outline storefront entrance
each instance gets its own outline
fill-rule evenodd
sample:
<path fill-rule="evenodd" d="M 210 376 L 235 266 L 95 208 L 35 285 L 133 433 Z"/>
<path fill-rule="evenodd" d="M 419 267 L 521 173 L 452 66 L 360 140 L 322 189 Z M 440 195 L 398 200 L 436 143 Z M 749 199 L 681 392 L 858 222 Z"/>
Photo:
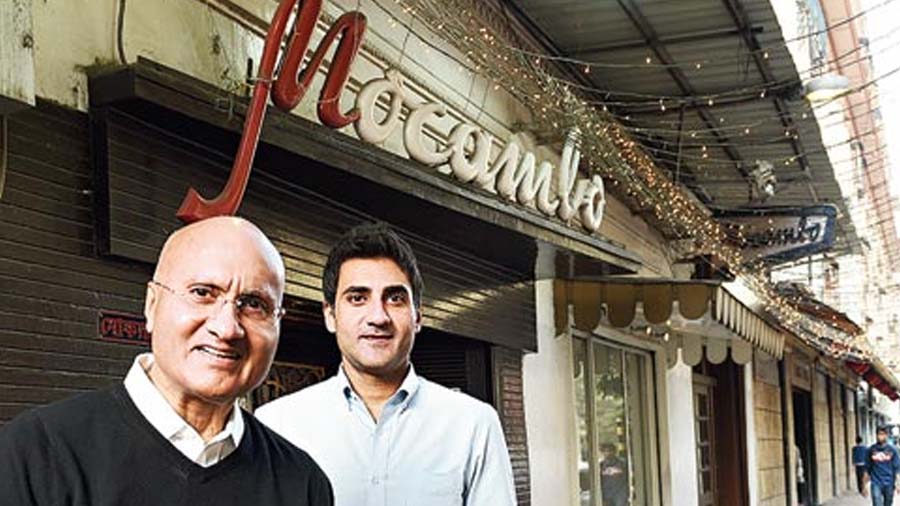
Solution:
<path fill-rule="evenodd" d="M 817 498 L 816 475 L 816 460 L 814 440 L 814 432 L 812 410 L 812 395 L 805 390 L 793 389 L 794 432 L 796 459 L 796 483 L 798 500 L 800 505 L 807 506 L 818 504 Z"/>
<path fill-rule="evenodd" d="M 694 385 L 694 402 L 695 430 L 697 449 L 697 468 L 698 476 L 699 506 L 714 506 L 718 504 L 717 497 L 717 462 L 715 458 L 714 435 L 715 426 L 714 405 L 713 401 L 715 386 L 715 382 L 710 378 L 696 375 Z"/>
<path fill-rule="evenodd" d="M 744 397 L 744 386 L 742 367 L 730 361 L 726 361 L 721 364 L 712 364 L 705 360 L 694 368 L 695 431 L 697 444 L 697 460 L 699 501 L 700 506 L 746 506 L 749 502 L 747 481 L 746 438 Z"/>

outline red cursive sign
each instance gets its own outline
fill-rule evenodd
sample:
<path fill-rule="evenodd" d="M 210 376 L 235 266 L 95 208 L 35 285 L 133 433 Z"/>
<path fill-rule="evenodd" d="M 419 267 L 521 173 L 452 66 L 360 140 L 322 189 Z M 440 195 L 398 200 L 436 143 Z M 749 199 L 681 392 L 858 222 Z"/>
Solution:
<path fill-rule="evenodd" d="M 322 62 L 326 52 L 340 34 L 341 38 L 321 92 L 318 107 L 319 120 L 326 126 L 340 128 L 354 122 L 359 116 L 359 111 L 354 109 L 346 113 L 340 111 L 339 99 L 349 77 L 349 72 L 362 43 L 366 27 L 366 17 L 360 12 L 349 12 L 339 17 L 329 29 L 306 68 L 300 71 L 300 66 L 307 51 L 312 34 L 321 12 L 322 0 L 281 0 L 267 34 L 256 82 L 245 122 L 241 140 L 228 181 L 220 194 L 212 200 L 206 200 L 191 186 L 176 215 L 185 224 L 215 216 L 235 214 L 240 205 L 247 185 L 266 110 L 266 103 L 270 93 L 273 103 L 282 110 L 291 111 L 303 97 Z M 274 78 L 277 58 L 291 12 L 298 3 L 299 9 L 291 34 L 289 45 L 279 68 L 278 77 Z"/>

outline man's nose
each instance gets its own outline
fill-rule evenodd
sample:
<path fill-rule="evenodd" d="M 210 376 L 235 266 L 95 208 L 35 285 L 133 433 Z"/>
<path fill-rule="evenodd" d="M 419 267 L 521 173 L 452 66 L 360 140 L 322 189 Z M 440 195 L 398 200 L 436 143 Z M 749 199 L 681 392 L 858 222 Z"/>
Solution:
<path fill-rule="evenodd" d="M 388 325 L 391 321 L 390 315 L 385 309 L 384 304 L 380 301 L 375 301 L 370 305 L 367 321 L 371 326 L 382 327 Z"/>
<path fill-rule="evenodd" d="M 245 330 L 241 324 L 236 307 L 233 301 L 223 300 L 217 304 L 210 315 L 208 316 L 206 326 L 207 330 L 221 340 L 226 340 L 237 339 L 245 337 Z"/>

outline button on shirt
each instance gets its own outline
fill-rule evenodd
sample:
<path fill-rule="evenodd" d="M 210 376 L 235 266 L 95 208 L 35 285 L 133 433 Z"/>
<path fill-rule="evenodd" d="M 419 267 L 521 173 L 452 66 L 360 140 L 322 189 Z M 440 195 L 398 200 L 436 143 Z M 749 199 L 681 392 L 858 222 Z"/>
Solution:
<path fill-rule="evenodd" d="M 491 406 L 462 393 L 455 392 L 419 377 L 411 370 L 396 393 L 386 402 L 377 424 L 341 370 L 331 379 L 274 401 L 259 408 L 255 416 L 278 433 L 311 455 L 327 474 L 335 490 L 335 506 L 515 506 L 515 494 L 509 456 L 497 414 Z"/>
<path fill-rule="evenodd" d="M 223 430 L 209 441 L 204 441 L 200 434 L 180 416 L 151 381 L 147 373 L 153 362 L 153 354 L 145 353 L 136 358 L 124 381 L 125 388 L 138 410 L 157 431 L 190 460 L 203 467 L 209 467 L 221 461 L 233 452 L 240 442 L 244 431 L 244 423 L 239 406 L 235 404 Z"/>

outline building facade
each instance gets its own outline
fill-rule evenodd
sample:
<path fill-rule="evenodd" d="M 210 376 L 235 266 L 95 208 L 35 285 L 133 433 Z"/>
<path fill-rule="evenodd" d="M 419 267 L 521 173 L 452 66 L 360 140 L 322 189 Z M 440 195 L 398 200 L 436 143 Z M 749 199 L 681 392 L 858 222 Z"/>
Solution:
<path fill-rule="evenodd" d="M 520 505 L 738 506 L 816 504 L 853 487 L 848 452 L 857 433 L 869 437 L 896 382 L 883 368 L 853 371 L 814 334 L 800 333 L 780 323 L 743 276 L 711 275 L 709 265 L 685 254 L 683 244 L 624 194 L 607 189 L 578 164 L 579 133 L 563 124 L 546 123 L 511 90 L 464 64 L 466 56 L 439 27 L 425 26 L 403 2 L 333 0 L 323 4 L 310 33 L 309 49 L 323 48 L 324 62 L 304 75 L 298 103 L 268 105 L 239 213 L 259 224 L 280 249 L 287 265 L 287 308 L 276 363 L 266 383 L 247 400 L 249 408 L 333 375 L 339 363 L 338 349 L 321 322 L 320 276 L 327 251 L 340 234 L 358 223 L 375 220 L 393 225 L 414 245 L 425 277 L 424 326 L 412 356 L 418 373 L 493 404 L 500 414 L 510 451 Z M 0 4 L 0 25 L 18 34 L 0 41 L 0 110 L 3 131 L 0 184 L 0 370 L 0 424 L 30 408 L 119 381 L 149 340 L 142 321 L 143 297 L 156 254 L 192 188 L 209 199 L 228 187 L 257 89 L 277 76 L 259 77 L 266 37 L 280 3 L 256 0 L 123 1 L 113 6 L 91 1 L 55 2 L 16 0 Z M 532 157 L 536 177 L 477 178 L 514 144 L 523 158 Z M 591 191 L 565 219 L 544 209 L 546 193 L 567 201 L 566 184 Z M 471 37 L 489 37 L 488 31 L 472 27 Z M 310 16 L 319 2 L 300 3 Z"/>

